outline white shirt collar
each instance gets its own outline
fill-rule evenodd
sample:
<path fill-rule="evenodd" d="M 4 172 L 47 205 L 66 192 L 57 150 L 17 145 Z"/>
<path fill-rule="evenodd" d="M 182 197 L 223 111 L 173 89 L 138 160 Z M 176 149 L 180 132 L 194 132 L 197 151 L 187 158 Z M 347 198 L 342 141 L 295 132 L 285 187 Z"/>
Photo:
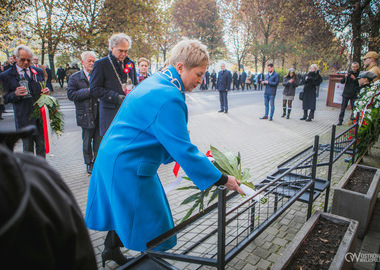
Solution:
<path fill-rule="evenodd" d="M 87 78 L 88 80 L 89 78 L 89 74 L 83 67 L 83 71 Z"/>
<path fill-rule="evenodd" d="M 24 74 L 24 73 L 23 69 L 16 64 L 16 68 L 18 73 L 20 74 Z M 30 70 L 29 66 L 26 70 L 26 71 L 29 77 L 31 74 L 30 75 Z"/>

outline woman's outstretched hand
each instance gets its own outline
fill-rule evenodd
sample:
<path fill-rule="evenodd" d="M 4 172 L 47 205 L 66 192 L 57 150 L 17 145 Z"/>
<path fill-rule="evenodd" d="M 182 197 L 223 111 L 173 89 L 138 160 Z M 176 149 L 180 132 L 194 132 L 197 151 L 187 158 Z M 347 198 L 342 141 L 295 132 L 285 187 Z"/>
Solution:
<path fill-rule="evenodd" d="M 241 195 L 245 195 L 245 194 L 241 189 L 239 186 L 239 184 L 242 182 L 238 180 L 233 176 L 228 175 L 228 180 L 226 184 L 225 185 L 228 190 L 235 190 L 241 194 Z"/>

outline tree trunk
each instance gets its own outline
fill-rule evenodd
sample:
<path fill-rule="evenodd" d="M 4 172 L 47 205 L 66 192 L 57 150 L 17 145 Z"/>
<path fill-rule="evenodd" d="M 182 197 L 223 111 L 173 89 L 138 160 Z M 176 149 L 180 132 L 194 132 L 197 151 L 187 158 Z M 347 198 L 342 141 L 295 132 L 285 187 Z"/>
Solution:
<path fill-rule="evenodd" d="M 48 55 L 49 59 L 49 63 L 52 74 L 52 79 L 56 80 L 54 79 L 56 79 L 56 75 L 54 63 L 54 55 L 53 53 L 49 53 Z"/>
<path fill-rule="evenodd" d="M 262 59 L 262 74 L 264 74 L 265 70 L 266 58 L 265 54 Z"/>
<path fill-rule="evenodd" d="M 379 31 L 380 25 L 380 19 L 376 19 L 374 18 L 370 20 L 370 28 L 368 50 L 371 51 L 379 52 L 380 50 L 380 29 Z"/>
<path fill-rule="evenodd" d="M 166 60 L 166 49 L 167 48 L 163 49 L 163 59 L 165 63 Z"/>
<path fill-rule="evenodd" d="M 43 38 L 42 37 L 41 50 L 41 63 L 43 66 L 44 62 L 45 50 L 45 42 Z"/>
<path fill-rule="evenodd" d="M 352 35 L 353 57 L 353 62 L 357 62 L 360 63 L 361 57 L 362 42 L 361 33 L 361 23 L 362 9 L 359 3 L 354 9 L 352 15 L 351 14 L 352 30 Z"/>
<path fill-rule="evenodd" d="M 254 55 L 255 70 L 256 74 L 258 71 L 258 60 L 257 55 L 258 54 Z"/>

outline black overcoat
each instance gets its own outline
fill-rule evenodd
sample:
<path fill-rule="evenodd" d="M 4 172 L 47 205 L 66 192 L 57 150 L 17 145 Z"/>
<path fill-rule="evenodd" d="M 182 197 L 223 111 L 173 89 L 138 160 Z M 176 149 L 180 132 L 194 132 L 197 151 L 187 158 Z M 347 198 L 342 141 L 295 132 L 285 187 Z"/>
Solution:
<path fill-rule="evenodd" d="M 320 85 L 322 81 L 322 77 L 316 72 L 309 72 L 305 77 L 305 82 L 303 92 L 304 92 L 303 99 L 303 110 L 315 110 L 316 108 L 316 94 L 317 86 L 319 86 Z"/>
<path fill-rule="evenodd" d="M 112 122 L 120 106 L 118 102 L 118 95 L 125 95 L 121 85 L 109 59 L 109 57 L 111 58 L 113 65 L 121 80 L 125 79 L 126 75 L 117 62 L 116 58 L 110 52 L 109 56 L 103 58 L 95 62 L 90 78 L 90 91 L 93 96 L 99 99 L 99 123 L 100 135 L 103 136 Z M 137 74 L 134 62 L 127 57 L 124 61 L 123 66 L 131 62 L 133 68 L 129 71 L 128 75 L 131 79 L 134 85 L 138 85 Z"/>
<path fill-rule="evenodd" d="M 27 98 L 20 96 L 16 96 L 15 93 L 16 88 L 20 86 L 19 82 L 20 76 L 17 70 L 15 63 L 11 68 L 4 72 L 0 74 L 0 80 L 3 88 L 4 98 L 5 103 L 12 103 L 14 110 L 14 115 L 16 130 L 30 125 L 36 126 L 37 120 L 36 118 L 32 118 L 30 117 L 34 109 L 33 105 L 39 98 L 41 94 L 41 87 L 40 82 L 44 82 L 44 75 L 42 70 L 35 67 L 30 67 L 38 72 L 36 75 L 32 75 L 29 81 L 29 88 L 32 98 Z"/>
<path fill-rule="evenodd" d="M 83 128 L 95 128 L 96 126 L 98 115 L 98 106 L 99 106 L 97 98 L 91 95 L 89 87 L 89 82 L 83 70 L 81 70 L 70 76 L 67 89 L 67 95 L 70 101 L 74 101 L 76 109 L 76 117 L 77 125 Z"/>

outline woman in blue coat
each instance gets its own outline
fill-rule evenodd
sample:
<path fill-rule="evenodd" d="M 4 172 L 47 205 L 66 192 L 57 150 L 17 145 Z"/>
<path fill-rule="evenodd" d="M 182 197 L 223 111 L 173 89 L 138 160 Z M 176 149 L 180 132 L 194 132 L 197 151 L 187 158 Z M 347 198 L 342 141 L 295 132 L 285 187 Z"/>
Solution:
<path fill-rule="evenodd" d="M 201 81 L 209 62 L 209 56 L 205 46 L 198 41 L 186 39 L 177 44 L 173 49 L 169 61 L 169 67 L 153 75 L 139 84 L 126 98 L 101 143 L 93 170 L 89 187 L 85 221 L 89 229 L 104 231 L 109 231 L 105 241 L 105 249 L 102 254 L 103 264 L 105 260 L 110 259 L 122 264 L 128 260 L 122 256 L 119 246 L 138 251 L 143 251 L 147 248 L 146 243 L 172 228 L 174 224 L 169 205 L 157 172 L 159 165 L 173 161 L 177 161 L 199 189 L 204 190 L 214 184 L 219 185 L 224 185 L 230 190 L 236 190 L 243 194 L 238 185 L 239 181 L 232 176 L 222 175 L 202 153 L 191 143 L 187 127 L 188 115 L 184 91 L 192 91 Z M 159 248 L 163 250 L 169 249 L 177 243 L 174 237 Z"/>

